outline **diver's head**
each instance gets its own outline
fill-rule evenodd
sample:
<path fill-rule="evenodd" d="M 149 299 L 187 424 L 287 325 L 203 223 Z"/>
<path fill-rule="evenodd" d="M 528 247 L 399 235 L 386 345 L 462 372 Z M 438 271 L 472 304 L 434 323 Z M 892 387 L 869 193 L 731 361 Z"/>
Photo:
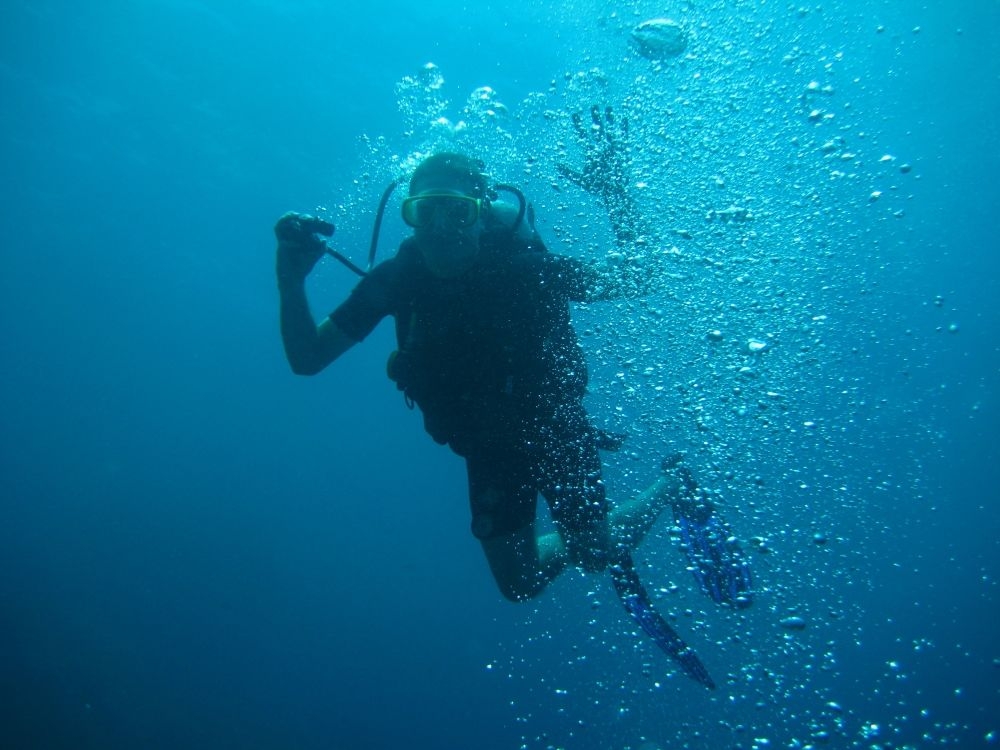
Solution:
<path fill-rule="evenodd" d="M 415 170 L 409 184 L 409 196 L 403 202 L 402 215 L 405 222 L 414 229 L 414 236 L 429 269 L 437 276 L 448 278 L 462 275 L 473 266 L 478 256 L 483 214 L 488 210 L 488 181 L 481 162 L 460 154 L 444 152 L 428 157 Z"/>

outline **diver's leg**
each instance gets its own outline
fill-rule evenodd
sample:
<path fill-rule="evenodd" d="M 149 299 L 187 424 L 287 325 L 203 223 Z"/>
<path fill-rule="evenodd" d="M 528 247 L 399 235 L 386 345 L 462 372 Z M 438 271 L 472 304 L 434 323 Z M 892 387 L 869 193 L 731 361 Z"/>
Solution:
<path fill-rule="evenodd" d="M 568 557 L 564 544 L 557 534 L 538 535 L 535 523 L 537 495 L 528 458 L 516 451 L 504 452 L 493 449 L 467 458 L 470 506 L 472 514 L 472 532 L 480 542 L 497 585 L 503 595 L 514 602 L 537 596 L 567 565 Z"/>
<path fill-rule="evenodd" d="M 669 471 L 660 475 L 652 484 L 633 499 L 617 505 L 609 512 L 609 521 L 615 541 L 628 549 L 635 549 L 642 541 L 663 510 L 680 499 L 684 490 L 684 485 L 679 475 L 674 471 Z"/>
<path fill-rule="evenodd" d="M 601 462 L 590 425 L 585 429 L 577 431 L 565 430 L 566 439 L 548 447 L 539 474 L 540 489 L 547 500 L 558 534 L 551 535 L 562 541 L 568 563 L 579 566 L 588 572 L 598 572 L 606 569 L 611 560 L 615 541 L 608 522 L 608 512 L 604 486 L 601 476 Z"/>
<path fill-rule="evenodd" d="M 499 589 L 504 597 L 512 601 L 522 601 L 536 596 L 564 570 L 569 560 L 566 550 L 558 534 L 546 534 L 539 537 L 533 521 L 526 527 L 507 535 L 480 539 L 488 564 Z"/>

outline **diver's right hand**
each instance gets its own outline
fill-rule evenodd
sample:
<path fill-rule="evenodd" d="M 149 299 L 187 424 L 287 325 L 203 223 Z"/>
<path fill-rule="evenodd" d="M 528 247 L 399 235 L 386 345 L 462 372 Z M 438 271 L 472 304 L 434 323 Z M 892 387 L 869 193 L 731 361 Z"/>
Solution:
<path fill-rule="evenodd" d="M 277 243 L 276 270 L 279 281 L 301 281 L 305 279 L 319 260 L 327 252 L 327 246 L 319 235 L 332 236 L 334 231 L 334 225 L 311 215 L 288 212 L 279 218 L 274 228 Z"/>

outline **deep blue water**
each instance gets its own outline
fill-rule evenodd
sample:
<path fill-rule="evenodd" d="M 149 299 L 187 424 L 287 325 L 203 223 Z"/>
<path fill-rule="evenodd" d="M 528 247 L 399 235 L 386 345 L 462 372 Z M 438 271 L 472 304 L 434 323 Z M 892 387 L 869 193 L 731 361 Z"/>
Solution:
<path fill-rule="evenodd" d="M 691 2 L 410 3 L 234 2 L 11 2 L 0 9 L 0 226 L 4 238 L 0 279 L 0 746 L 7 748 L 608 748 L 989 747 L 1000 729 L 998 379 L 1000 367 L 996 217 L 1000 168 L 1000 3 L 835 2 L 831 3 Z M 598 101 L 629 117 L 636 193 L 649 225 L 678 261 L 669 291 L 648 299 L 576 311 L 593 372 L 589 407 L 601 421 L 630 435 L 624 452 L 605 457 L 611 497 L 628 496 L 650 479 L 665 450 L 684 449 L 702 481 L 716 489 L 753 556 L 759 591 L 751 611 L 725 612 L 697 593 L 663 521 L 638 553 L 644 577 L 721 684 L 713 694 L 680 677 L 628 623 L 603 576 L 564 575 L 539 600 L 517 606 L 502 602 L 469 527 L 463 465 L 428 439 L 383 372 L 392 337 L 388 324 L 318 378 L 290 374 L 278 338 L 271 225 L 284 210 L 319 210 L 338 225 L 337 247 L 361 261 L 380 191 L 414 154 L 445 145 L 484 155 L 497 177 L 522 185 L 538 208 L 540 230 L 554 251 L 602 259 L 611 237 L 599 204 L 557 178 L 555 162 L 579 159 L 568 116 Z M 655 67 L 628 47 L 629 28 L 666 12 L 690 33 L 687 55 Z M 331 260 L 316 270 L 309 289 L 317 315 L 334 308 L 355 279 Z M 504 106 L 491 115 L 466 99 L 485 85 Z M 752 210 L 747 223 L 706 218 L 733 205 Z M 390 215 L 380 250 L 389 255 L 403 231 Z M 445 82 L 428 90 L 419 74 L 431 61 Z M 788 632 L 778 621 L 794 613 L 808 625 Z"/>

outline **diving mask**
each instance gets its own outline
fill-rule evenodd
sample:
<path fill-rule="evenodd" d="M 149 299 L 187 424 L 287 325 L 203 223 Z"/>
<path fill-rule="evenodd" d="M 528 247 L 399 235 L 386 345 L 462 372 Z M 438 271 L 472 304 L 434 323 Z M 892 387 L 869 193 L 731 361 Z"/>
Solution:
<path fill-rule="evenodd" d="M 482 199 L 456 193 L 424 193 L 406 198 L 402 204 L 402 218 L 407 225 L 414 228 L 420 228 L 428 226 L 440 215 L 446 223 L 456 227 L 465 228 L 475 224 L 479 217 L 482 207 Z"/>

